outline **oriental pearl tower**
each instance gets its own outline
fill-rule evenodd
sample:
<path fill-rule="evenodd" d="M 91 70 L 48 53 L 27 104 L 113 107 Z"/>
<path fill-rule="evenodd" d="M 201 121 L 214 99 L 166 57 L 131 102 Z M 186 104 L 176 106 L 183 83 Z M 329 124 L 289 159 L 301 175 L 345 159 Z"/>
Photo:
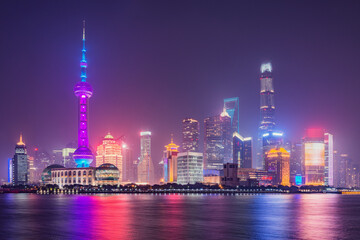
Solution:
<path fill-rule="evenodd" d="M 83 35 L 82 40 L 83 44 L 82 53 L 82 58 L 80 62 L 81 72 L 81 80 L 75 85 L 74 90 L 75 95 L 78 99 L 79 104 L 78 117 L 78 147 L 73 155 L 74 160 L 76 163 L 78 168 L 85 167 L 89 167 L 94 158 L 93 154 L 89 148 L 88 131 L 88 99 L 93 95 L 93 90 L 90 84 L 86 81 L 87 77 L 86 73 L 87 65 L 86 57 L 85 40 L 85 19 L 83 22 Z"/>

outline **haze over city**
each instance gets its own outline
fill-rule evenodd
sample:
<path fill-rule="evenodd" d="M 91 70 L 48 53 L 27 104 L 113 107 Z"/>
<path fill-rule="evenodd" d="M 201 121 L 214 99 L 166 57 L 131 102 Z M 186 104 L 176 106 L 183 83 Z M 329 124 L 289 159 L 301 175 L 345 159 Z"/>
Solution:
<path fill-rule="evenodd" d="M 273 68 L 277 126 L 285 132 L 286 137 L 293 141 L 299 141 L 303 137 L 305 128 L 314 127 L 324 128 L 334 135 L 334 146 L 339 152 L 348 154 L 353 160 L 358 161 L 359 155 L 356 146 L 359 129 L 360 114 L 357 110 L 360 97 L 357 91 L 360 85 L 357 80 L 360 33 L 359 4 L 350 1 L 339 4 L 335 1 L 297 2 L 271 1 L 244 2 L 194 1 L 110 2 L 106 5 L 91 1 L 61 2 L 38 1 L 39 4 L 10 2 L 1 3 L 0 18 L 0 30 L 4 36 L 0 40 L 0 77 L 3 85 L 0 89 L 2 117 L 0 121 L 0 177 L 7 178 L 7 159 L 13 156 L 15 144 L 21 131 L 29 149 L 36 147 L 49 151 L 63 147 L 77 138 L 77 100 L 72 91 L 73 87 L 80 77 L 79 62 L 81 55 L 81 23 L 84 18 L 87 24 L 87 42 L 88 78 L 95 90 L 90 102 L 90 144 L 94 149 L 109 130 L 115 137 L 124 136 L 133 148 L 136 156 L 140 154 L 139 132 L 145 130 L 152 131 L 152 159 L 160 161 L 164 146 L 170 142 L 170 135 L 174 133 L 174 143 L 181 143 L 181 120 L 186 117 L 192 117 L 202 122 L 207 117 L 219 114 L 222 110 L 224 98 L 240 97 L 240 134 L 256 138 L 260 120 L 259 106 L 260 68 L 261 63 L 271 61 Z M 201 124 L 200 139 L 203 139 L 204 130 Z"/>

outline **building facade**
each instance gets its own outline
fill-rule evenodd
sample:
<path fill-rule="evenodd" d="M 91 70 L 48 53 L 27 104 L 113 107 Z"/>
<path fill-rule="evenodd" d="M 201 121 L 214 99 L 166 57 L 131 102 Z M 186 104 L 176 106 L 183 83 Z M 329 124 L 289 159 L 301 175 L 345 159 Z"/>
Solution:
<path fill-rule="evenodd" d="M 290 184 L 290 153 L 283 148 L 274 148 L 267 152 L 265 158 L 266 167 L 265 169 L 268 173 L 268 174 L 272 179 L 272 185 L 278 185 L 289 186 Z"/>
<path fill-rule="evenodd" d="M 239 98 L 237 97 L 233 97 L 235 98 L 230 98 L 224 99 L 224 108 L 229 115 L 231 119 L 231 133 L 237 132 L 238 134 L 239 130 Z"/>
<path fill-rule="evenodd" d="M 265 63 L 261 65 L 260 86 L 260 123 L 258 137 L 257 167 L 259 169 L 264 169 L 265 165 L 264 158 L 266 152 L 270 149 L 263 149 L 263 136 L 267 134 L 270 131 L 275 130 L 275 126 L 276 126 L 274 117 L 275 113 L 274 90 L 272 74 L 272 67 L 271 63 Z"/>
<path fill-rule="evenodd" d="M 238 173 L 238 164 L 234 163 L 227 163 L 225 164 L 224 165 L 224 175 L 221 179 L 221 184 L 227 186 L 235 187 L 239 185 L 239 179 L 237 175 Z"/>
<path fill-rule="evenodd" d="M 237 164 L 239 169 L 240 168 L 252 168 L 252 138 L 250 137 L 245 138 L 236 132 L 234 132 L 233 135 L 233 163 Z"/>
<path fill-rule="evenodd" d="M 15 154 L 12 160 L 12 184 L 15 185 L 26 185 L 28 182 L 28 159 L 27 150 L 25 144 L 22 139 L 22 135 L 20 135 L 20 139 L 18 143 L 16 144 L 15 149 Z"/>
<path fill-rule="evenodd" d="M 325 185 L 325 152 L 324 133 L 324 129 L 307 129 L 306 134 L 303 140 L 303 145 L 305 172 L 305 185 Z"/>
<path fill-rule="evenodd" d="M 171 143 L 165 146 L 164 157 L 163 161 L 164 161 L 163 170 L 164 168 L 164 182 L 167 183 L 176 183 L 177 181 L 177 156 L 179 152 L 178 149 L 180 147 L 173 143 L 173 139 L 171 139 Z"/>
<path fill-rule="evenodd" d="M 125 182 L 129 182 L 133 183 L 137 181 L 137 166 L 138 164 L 135 158 L 134 157 L 132 148 L 127 144 L 124 142 L 122 142 L 122 153 L 123 157 L 122 176 L 122 181 Z"/>
<path fill-rule="evenodd" d="M 177 183 L 180 184 L 194 184 L 199 182 L 203 182 L 203 171 L 204 167 L 203 162 L 203 154 L 198 152 L 182 152 L 177 155 Z"/>
<path fill-rule="evenodd" d="M 333 135 L 329 133 L 325 133 L 324 135 L 325 151 L 325 167 L 324 171 L 325 177 L 324 175 L 325 185 L 330 186 L 334 186 L 334 156 L 333 139 Z"/>
<path fill-rule="evenodd" d="M 154 166 L 151 157 L 151 132 L 147 131 L 145 131 L 140 133 L 140 157 L 138 165 L 138 182 L 140 183 L 149 184 L 153 184 L 154 180 Z"/>
<path fill-rule="evenodd" d="M 224 108 L 224 111 L 219 115 L 207 118 L 204 120 L 205 126 L 204 152 L 205 169 L 215 169 L 219 170 L 223 169 L 223 164 L 227 163 L 231 163 L 233 161 L 232 150 L 232 141 L 231 118 Z"/>
<path fill-rule="evenodd" d="M 197 120 L 190 118 L 185 118 L 182 122 L 182 137 L 183 135 L 182 142 L 182 152 L 188 152 L 186 151 L 195 152 L 199 152 L 199 123 Z"/>
<path fill-rule="evenodd" d="M 113 136 L 109 133 L 102 139 L 102 144 L 97 147 L 96 163 L 96 167 L 98 167 L 101 165 L 109 163 L 114 165 L 115 166 L 116 166 L 120 173 L 120 179 L 122 179 L 122 168 L 123 162 L 122 149 L 121 145 L 117 143 Z"/>
<path fill-rule="evenodd" d="M 303 181 L 304 172 L 303 155 L 303 147 L 301 143 L 295 143 L 291 145 L 290 162 L 290 182 L 295 185 L 302 185 Z"/>
<path fill-rule="evenodd" d="M 120 173 L 116 166 L 112 164 L 106 163 L 108 164 L 103 164 L 98 167 L 76 168 L 64 168 L 63 166 L 55 164 L 51 165 L 44 169 L 42 176 L 42 184 L 55 184 L 59 186 L 59 188 L 64 188 L 65 186 L 76 185 L 90 185 L 94 186 L 111 185 L 119 185 Z"/>

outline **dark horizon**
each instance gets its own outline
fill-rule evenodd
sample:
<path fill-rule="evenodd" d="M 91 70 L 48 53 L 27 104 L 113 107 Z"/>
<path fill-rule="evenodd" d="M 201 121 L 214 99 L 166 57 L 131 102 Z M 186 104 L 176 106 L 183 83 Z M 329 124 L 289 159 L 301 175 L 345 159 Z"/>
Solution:
<path fill-rule="evenodd" d="M 314 2 L 262 1 L 247 2 L 231 1 L 160 1 L 112 2 L 108 4 L 93 1 L 59 2 L 37 1 L 0 2 L 0 30 L 5 35 L 0 40 L 0 78 L 2 82 L 0 108 L 3 116 L 0 121 L 0 167 L 0 177 L 7 178 L 7 159 L 13 157 L 15 145 L 21 131 L 28 149 L 35 147 L 49 151 L 63 147 L 77 138 L 77 101 L 72 88 L 80 79 L 82 20 L 86 20 L 87 40 L 88 82 L 94 87 L 94 94 L 90 101 L 90 145 L 95 148 L 109 130 L 116 138 L 124 135 L 134 150 L 134 157 L 138 156 L 140 145 L 139 132 L 146 129 L 152 132 L 152 155 L 154 163 L 160 161 L 164 146 L 170 142 L 170 135 L 174 133 L 174 143 L 181 144 L 181 120 L 186 117 L 196 118 L 201 124 L 201 141 L 204 137 L 203 121 L 206 117 L 221 113 L 224 98 L 240 97 L 240 134 L 256 138 L 260 120 L 259 101 L 260 77 L 260 65 L 268 61 L 272 62 L 275 92 L 276 119 L 277 125 L 291 141 L 300 141 L 306 128 L 321 127 L 334 135 L 334 149 L 347 154 L 359 164 L 359 154 L 355 146 L 359 131 L 360 113 L 356 111 L 360 96 L 357 91 L 360 87 L 360 83 L 357 79 L 357 58 L 360 54 L 360 34 L 357 30 L 360 26 L 360 3 L 356 1 L 318 1 Z"/>

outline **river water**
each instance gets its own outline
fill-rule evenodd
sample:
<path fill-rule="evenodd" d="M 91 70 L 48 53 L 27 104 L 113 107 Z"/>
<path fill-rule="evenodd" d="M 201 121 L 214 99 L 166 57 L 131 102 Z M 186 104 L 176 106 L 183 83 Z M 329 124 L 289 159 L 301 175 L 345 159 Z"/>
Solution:
<path fill-rule="evenodd" d="M 0 239 L 171 239 L 310 239 L 360 239 L 360 196 L 352 195 L 324 194 L 286 194 L 240 195 L 183 195 L 179 194 L 165 195 L 140 194 L 100 195 L 47 195 L 25 194 L 1 194 L 0 199 Z"/>

